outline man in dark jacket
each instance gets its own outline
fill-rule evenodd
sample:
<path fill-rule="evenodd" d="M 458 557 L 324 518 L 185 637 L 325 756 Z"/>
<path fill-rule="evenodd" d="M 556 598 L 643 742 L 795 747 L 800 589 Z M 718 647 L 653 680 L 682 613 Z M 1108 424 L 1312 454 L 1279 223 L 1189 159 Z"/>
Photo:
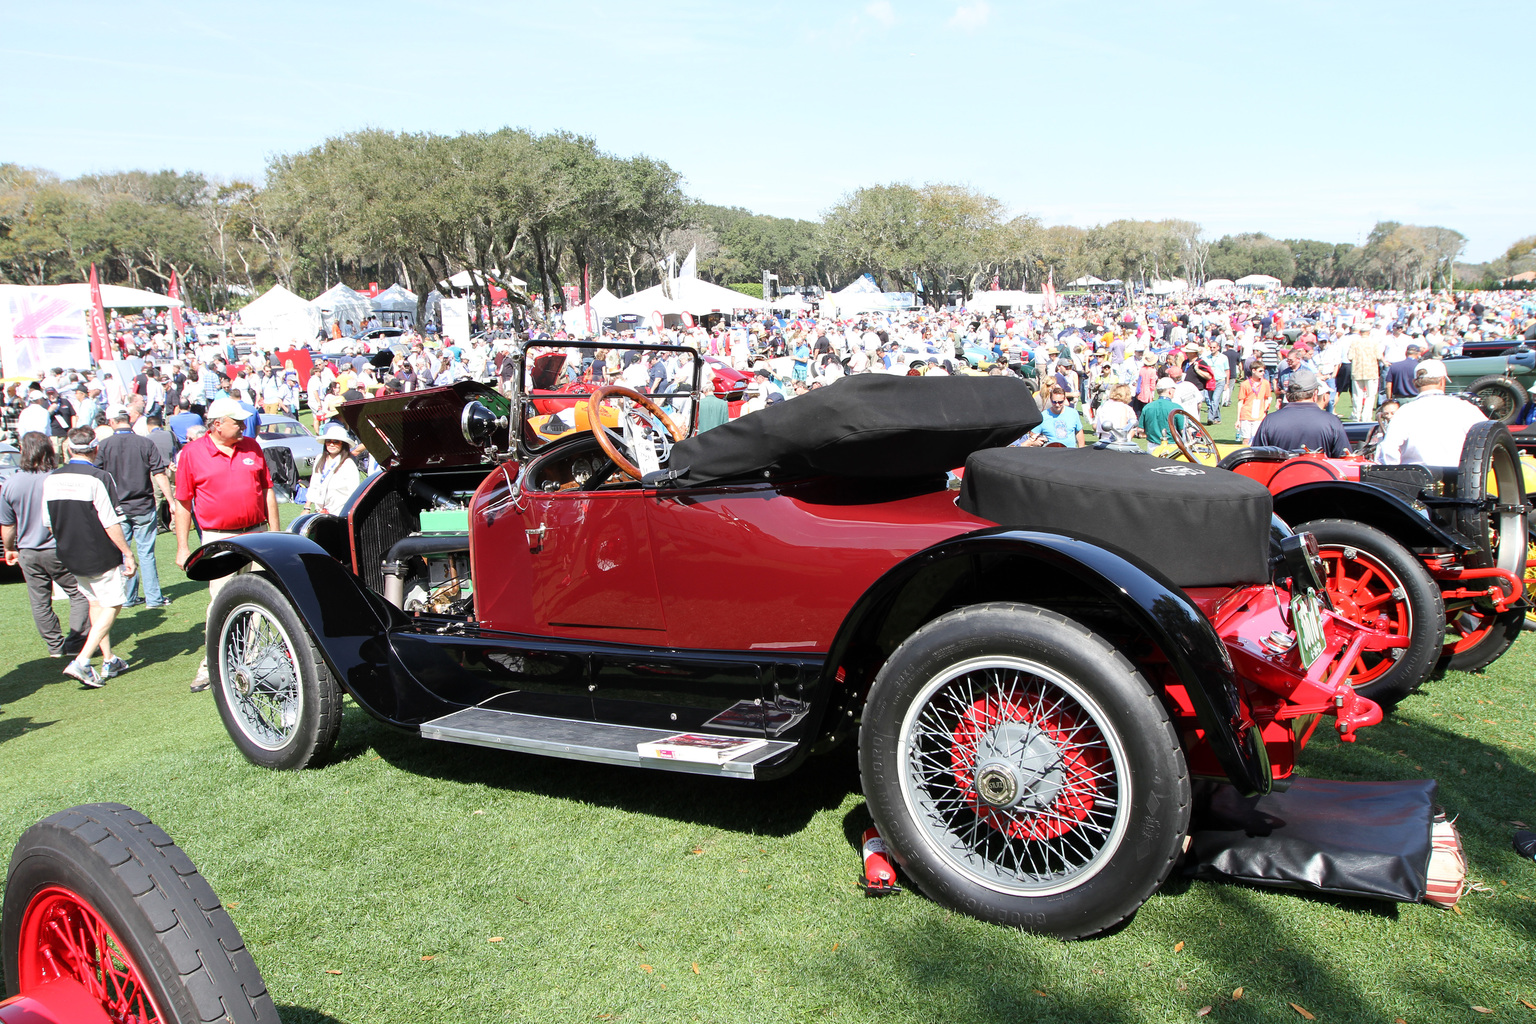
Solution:
<path fill-rule="evenodd" d="M 121 528 L 122 518 L 110 476 L 94 464 L 97 444 L 92 427 L 72 428 L 67 438 L 68 462 L 48 475 L 44 483 L 43 496 L 59 559 L 74 575 L 89 604 L 90 631 L 78 656 L 62 670 L 89 688 L 101 687 L 106 679 L 122 674 L 129 667 L 126 660 L 112 654 L 109 632 L 124 602 L 123 577 L 134 574 L 134 555 Z M 104 658 L 100 675 L 89 663 L 98 646 Z"/>
<path fill-rule="evenodd" d="M 1343 457 L 1349 450 L 1348 437 L 1339 418 L 1317 404 L 1318 380 L 1316 372 L 1299 368 L 1291 374 L 1286 404 L 1263 419 L 1253 439 L 1254 446 L 1271 446 L 1295 452 L 1304 450 L 1323 453 L 1331 457 Z"/>

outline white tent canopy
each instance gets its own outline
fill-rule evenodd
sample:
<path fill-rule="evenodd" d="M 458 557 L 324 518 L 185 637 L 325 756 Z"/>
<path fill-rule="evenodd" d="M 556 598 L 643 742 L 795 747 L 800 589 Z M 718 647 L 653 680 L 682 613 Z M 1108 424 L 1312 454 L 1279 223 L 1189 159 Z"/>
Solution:
<path fill-rule="evenodd" d="M 256 329 L 256 344 L 263 349 L 307 344 L 320 331 L 321 313 L 316 306 L 280 285 L 275 286 L 239 311 L 239 319 L 242 324 Z"/>
<path fill-rule="evenodd" d="M 784 294 L 766 304 L 769 309 L 793 312 L 809 311 L 812 305 L 802 296 L 798 294 Z"/>
<path fill-rule="evenodd" d="M 334 286 L 313 300 L 313 304 L 322 315 L 322 322 L 327 327 L 338 320 L 344 323 L 350 320 L 353 325 L 360 325 L 374 310 L 369 298 L 340 282 Z"/>
<path fill-rule="evenodd" d="M 1206 282 L 1203 287 L 1209 292 L 1231 290 L 1234 286 L 1234 282 L 1228 279 L 1213 279 Z"/>
<path fill-rule="evenodd" d="M 1099 279 L 1091 275 L 1086 275 L 1069 283 L 1067 287 L 1086 287 L 1097 286 L 1106 284 L 1105 280 Z"/>
<path fill-rule="evenodd" d="M 418 303 L 418 297 L 398 283 L 393 284 L 371 300 L 371 305 L 374 310 L 382 312 L 403 313 L 415 313 Z"/>
<path fill-rule="evenodd" d="M 1272 289 L 1281 287 L 1282 283 L 1279 279 L 1269 275 L 1259 274 L 1252 274 L 1238 279 L 1234 282 L 1236 286 L 1241 287 L 1265 289 Z"/>
<path fill-rule="evenodd" d="M 100 287 L 104 309 L 184 306 L 183 300 L 173 300 L 154 292 L 116 285 L 105 284 Z M 53 292 L 69 301 L 89 308 L 91 301 L 89 283 L 73 283 L 32 289 Z M 0 289 L 29 287 L 20 285 L 0 285 Z"/>
<path fill-rule="evenodd" d="M 468 290 L 476 286 L 476 282 L 485 283 L 485 275 L 478 272 L 472 272 L 466 269 L 458 272 L 445 281 L 439 282 L 439 287 L 445 289 L 452 287 L 461 290 Z M 501 284 L 508 284 L 519 289 L 526 289 L 527 282 L 512 275 L 503 275 L 493 268 L 489 273 Z"/>
<path fill-rule="evenodd" d="M 1042 308 L 1045 303 L 1045 296 L 1041 293 L 1036 293 L 1019 290 L 977 291 L 966 304 L 966 308 L 971 311 L 991 311 L 1005 306 L 1012 309 L 1029 308 Z"/>

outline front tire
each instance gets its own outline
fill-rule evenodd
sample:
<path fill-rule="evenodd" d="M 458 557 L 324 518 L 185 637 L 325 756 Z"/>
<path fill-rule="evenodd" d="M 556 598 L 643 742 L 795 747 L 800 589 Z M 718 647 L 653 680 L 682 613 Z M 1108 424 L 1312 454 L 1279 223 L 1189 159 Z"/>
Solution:
<path fill-rule="evenodd" d="M 1410 645 L 1394 659 L 1395 650 L 1363 654 L 1349 672 L 1348 680 L 1359 693 L 1389 710 L 1430 677 L 1443 650 L 1447 616 L 1440 590 L 1421 562 L 1386 533 L 1352 520 L 1323 519 L 1300 524 L 1295 532 L 1311 532 L 1317 540 L 1327 571 L 1324 582 L 1338 612 L 1353 622 L 1410 636 Z"/>
<path fill-rule="evenodd" d="M 217 896 L 183 852 L 145 816 L 121 804 L 91 804 L 56 813 L 28 829 L 12 852 L 0 917 L 0 933 L 6 989 L 12 995 L 31 996 L 62 977 L 76 982 L 114 1020 L 185 1024 L 226 1021 L 236 1024 L 274 1023 L 279 1019 L 260 973 Z"/>
<path fill-rule="evenodd" d="M 966 607 L 931 621 L 906 640 L 883 667 L 870 691 L 859 736 L 862 783 L 875 824 L 907 876 L 934 901 L 984 920 L 1066 938 L 1096 934 L 1129 917 L 1162 884 L 1180 851 L 1190 816 L 1190 780 L 1179 740 L 1158 697 L 1132 665 L 1104 640 L 1072 620 L 1032 605 L 1001 603 Z"/>
<path fill-rule="evenodd" d="M 278 588 L 261 574 L 247 573 L 234 576 L 214 599 L 208 616 L 207 639 L 209 674 L 217 708 L 227 730 L 242 754 L 255 765 L 274 769 L 300 769 L 318 764 L 333 747 L 342 720 L 341 692 L 306 627 Z"/>

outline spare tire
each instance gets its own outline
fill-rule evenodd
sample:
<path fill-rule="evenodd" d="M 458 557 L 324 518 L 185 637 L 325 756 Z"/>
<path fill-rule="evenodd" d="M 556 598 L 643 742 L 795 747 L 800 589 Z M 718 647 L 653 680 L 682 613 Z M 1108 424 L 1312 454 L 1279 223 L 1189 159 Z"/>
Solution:
<path fill-rule="evenodd" d="M 1476 379 L 1467 386 L 1466 392 L 1476 400 L 1478 404 L 1491 419 L 1507 424 L 1514 423 L 1529 400 L 1528 392 L 1517 380 L 1503 375 L 1493 374 Z"/>

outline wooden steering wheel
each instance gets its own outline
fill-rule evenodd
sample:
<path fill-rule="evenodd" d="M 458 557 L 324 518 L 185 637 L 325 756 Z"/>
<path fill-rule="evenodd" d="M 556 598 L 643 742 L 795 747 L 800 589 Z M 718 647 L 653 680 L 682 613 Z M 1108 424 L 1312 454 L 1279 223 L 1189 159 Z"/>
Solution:
<path fill-rule="evenodd" d="M 1196 417 L 1192 416 L 1185 409 L 1179 408 L 1169 413 L 1168 428 L 1181 454 L 1191 463 L 1214 467 L 1221 459 L 1215 442 Z M 1179 421 L 1181 416 L 1185 422 L 1181 425 Z"/>
<path fill-rule="evenodd" d="M 589 426 L 603 451 L 620 471 L 635 480 L 659 468 L 672 444 L 683 439 L 684 433 L 667 414 L 650 398 L 630 388 L 619 385 L 605 385 L 594 390 L 588 400 Z M 610 399 L 618 399 L 618 428 L 607 426 L 602 421 L 601 406 Z"/>

